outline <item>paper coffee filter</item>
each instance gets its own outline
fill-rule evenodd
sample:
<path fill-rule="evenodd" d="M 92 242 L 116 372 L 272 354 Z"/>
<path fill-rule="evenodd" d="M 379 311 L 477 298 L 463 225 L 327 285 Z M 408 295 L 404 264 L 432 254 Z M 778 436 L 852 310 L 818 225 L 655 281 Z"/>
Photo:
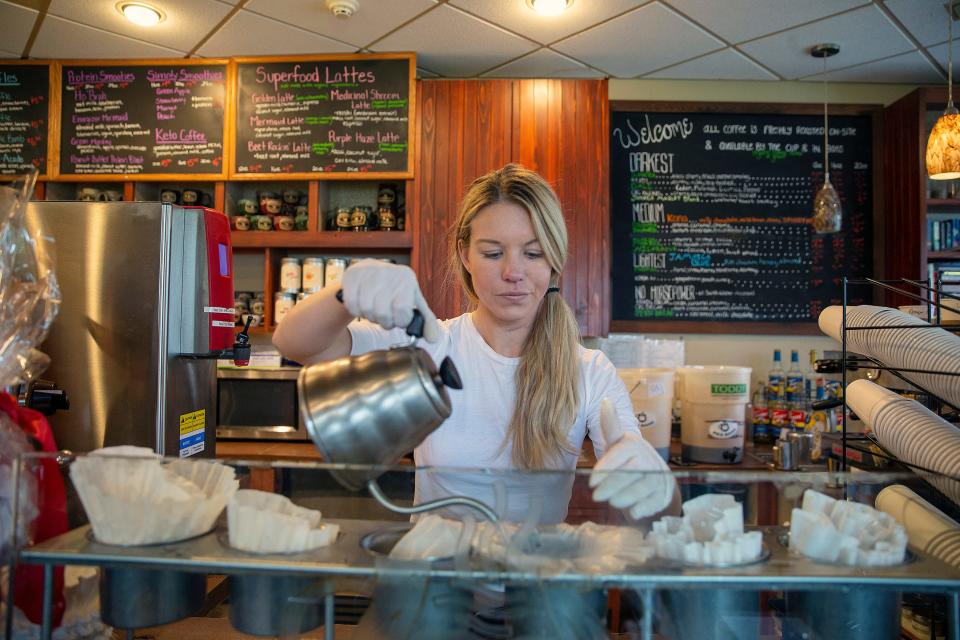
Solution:
<path fill-rule="evenodd" d="M 330 545 L 337 539 L 340 525 L 321 522 L 321 511 L 300 507 L 284 496 L 267 492 L 252 490 L 239 490 L 234 494 L 227 507 L 228 533 L 230 547 L 254 553 L 296 553 Z"/>
<path fill-rule="evenodd" d="M 79 458 L 71 465 L 70 475 L 89 519 L 96 539 L 102 543 L 130 546 L 173 542 L 208 532 L 238 486 L 233 468 L 210 461 L 178 461 L 166 465 L 157 457 L 127 457 L 129 453 L 116 457 L 108 450 L 102 450 L 93 455 Z"/>

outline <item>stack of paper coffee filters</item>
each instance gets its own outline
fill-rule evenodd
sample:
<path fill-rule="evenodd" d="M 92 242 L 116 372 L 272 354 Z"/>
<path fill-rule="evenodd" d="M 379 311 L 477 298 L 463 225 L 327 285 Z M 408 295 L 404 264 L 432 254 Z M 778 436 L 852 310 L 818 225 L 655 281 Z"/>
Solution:
<path fill-rule="evenodd" d="M 882 446 L 901 460 L 928 470 L 934 473 L 917 471 L 921 477 L 954 501 L 960 503 L 960 482 L 954 479 L 960 476 L 960 430 L 914 400 L 903 397 L 885 388 L 866 380 L 857 380 L 848 385 L 846 392 L 846 402 L 871 430 Z"/>
<path fill-rule="evenodd" d="M 123 446 L 100 449 L 74 461 L 70 468 L 70 476 L 82 502 L 97 541 L 117 545 L 142 545 L 173 542 L 209 532 L 220 514 L 239 486 L 233 468 L 215 462 L 203 460 L 176 460 L 166 463 L 148 448 Z"/>
<path fill-rule="evenodd" d="M 824 494 L 808 489 L 803 495 L 802 508 L 792 510 L 789 538 L 790 550 L 817 561 L 862 567 L 895 565 L 903 562 L 907 543 L 907 535 L 903 527 L 892 517 L 867 505 L 850 501 L 836 500 Z"/>
<path fill-rule="evenodd" d="M 285 637 L 306 632 L 322 624 L 325 612 L 322 595 L 327 592 L 323 580 L 312 577 L 281 576 L 258 573 L 230 575 L 230 622 L 235 629 L 248 634 Z M 256 554 L 303 553 L 333 544 L 337 538 L 340 525 L 321 522 L 321 512 L 298 506 L 282 495 L 252 490 L 239 490 L 227 506 L 229 545 L 236 549 Z"/>
<path fill-rule="evenodd" d="M 901 373 L 905 378 L 952 404 L 960 405 L 960 374 L 960 354 L 960 337 L 940 328 L 930 328 L 927 322 L 892 308 L 868 305 L 846 307 L 846 327 L 873 327 L 885 326 L 922 328 L 860 329 L 846 332 L 847 347 L 850 351 L 873 357 L 887 366 L 906 370 Z M 819 317 L 819 326 L 825 334 L 842 341 L 843 308 L 839 306 L 826 307 Z M 934 371 L 938 373 L 916 373 L 908 370 Z"/>
<path fill-rule="evenodd" d="M 239 490 L 234 495 L 227 508 L 228 517 L 229 543 L 232 548 L 255 553 L 297 553 L 332 544 L 336 540 L 340 525 L 321 522 L 321 512 L 298 506 L 282 495 L 253 490 Z"/>
<path fill-rule="evenodd" d="M 649 538 L 656 548 L 656 556 L 689 565 L 701 566 L 743 564 L 758 560 L 762 554 L 762 533 L 758 531 L 744 532 L 742 505 L 729 494 L 706 494 L 683 503 L 682 507 L 683 517 L 666 516 L 654 523 Z"/>

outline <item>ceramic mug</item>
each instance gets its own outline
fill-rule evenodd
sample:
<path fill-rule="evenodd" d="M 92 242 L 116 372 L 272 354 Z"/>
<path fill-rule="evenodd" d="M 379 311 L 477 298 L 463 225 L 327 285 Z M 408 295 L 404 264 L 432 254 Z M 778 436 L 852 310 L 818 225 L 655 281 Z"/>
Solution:
<path fill-rule="evenodd" d="M 258 298 L 251 301 L 249 305 L 250 310 L 255 314 L 260 315 L 264 314 L 265 308 L 265 303 L 263 299 Z"/>
<path fill-rule="evenodd" d="M 276 228 L 282 231 L 293 231 L 295 222 L 293 216 L 287 215 L 278 215 L 274 220 Z"/>
<path fill-rule="evenodd" d="M 181 194 L 177 191 L 172 189 L 164 189 L 160 191 L 160 201 L 164 203 L 175 204 L 179 203 L 178 202 Z"/>
<path fill-rule="evenodd" d="M 77 189 L 77 200 L 87 202 L 97 201 L 100 197 L 100 191 L 93 187 L 81 187 Z"/>
<path fill-rule="evenodd" d="M 98 198 L 103 201 L 123 201 L 123 192 L 119 190 L 113 189 L 108 189 L 101 192 Z"/>
<path fill-rule="evenodd" d="M 292 189 L 282 191 L 282 197 L 283 201 L 287 204 L 296 205 L 299 201 L 301 197 L 300 191 Z"/>
<path fill-rule="evenodd" d="M 238 231 L 245 231 L 250 230 L 251 226 L 251 222 L 249 217 L 245 215 L 238 215 L 232 217 L 233 224 L 233 228 Z"/>
<path fill-rule="evenodd" d="M 198 191 L 194 189 L 184 189 L 181 196 L 181 200 L 184 205 L 195 205 L 199 203 L 200 196 Z"/>
<path fill-rule="evenodd" d="M 273 220 L 271 216 L 265 215 L 257 215 L 252 217 L 251 222 L 256 231 L 269 231 L 273 230 Z"/>
<path fill-rule="evenodd" d="M 238 212 L 249 215 L 253 215 L 258 213 L 258 206 L 255 200 L 247 198 L 242 198 L 237 201 L 237 206 Z"/>

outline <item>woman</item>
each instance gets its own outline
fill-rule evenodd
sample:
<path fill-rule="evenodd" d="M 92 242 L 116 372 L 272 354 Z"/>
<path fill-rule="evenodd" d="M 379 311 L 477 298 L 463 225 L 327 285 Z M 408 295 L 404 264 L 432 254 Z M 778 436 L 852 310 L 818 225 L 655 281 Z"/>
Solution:
<path fill-rule="evenodd" d="M 437 362 L 449 355 L 458 366 L 464 389 L 449 390 L 453 414 L 414 451 L 416 466 L 567 471 L 561 474 L 511 474 L 507 485 L 499 484 L 486 474 L 418 472 L 415 504 L 455 494 L 486 501 L 506 520 L 524 521 L 533 513 L 542 524 L 564 521 L 577 459 L 584 437 L 589 434 L 599 461 L 590 477 L 595 499 L 628 511 L 633 518 L 647 517 L 665 508 L 675 494 L 672 479 L 664 474 L 605 474 L 608 470 L 663 471 L 668 469 L 654 449 L 642 439 L 628 394 L 611 363 L 601 352 L 581 347 L 576 320 L 556 287 L 567 256 L 567 233 L 559 201 L 543 177 L 518 165 L 509 164 L 474 181 L 463 199 L 451 239 L 450 260 L 475 308 L 472 312 L 439 323 L 423 297 L 411 268 L 373 260 L 357 261 L 345 271 L 342 282 L 324 289 L 290 312 L 274 335 L 274 345 L 287 357 L 305 364 L 383 348 L 402 341 L 415 308 L 425 316 L 425 347 Z M 343 304 L 334 296 L 342 286 Z"/>

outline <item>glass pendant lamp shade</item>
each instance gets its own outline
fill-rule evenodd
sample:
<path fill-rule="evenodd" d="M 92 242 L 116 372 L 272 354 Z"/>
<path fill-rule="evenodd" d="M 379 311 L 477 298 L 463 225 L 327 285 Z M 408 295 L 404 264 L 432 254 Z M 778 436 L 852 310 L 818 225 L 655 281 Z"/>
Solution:
<path fill-rule="evenodd" d="M 815 196 L 813 208 L 814 215 L 813 220 L 814 229 L 816 233 L 833 233 L 839 231 L 842 225 L 842 209 L 838 194 L 827 176 L 824 183 Z"/>
<path fill-rule="evenodd" d="M 824 157 L 823 163 L 824 171 L 824 183 L 814 197 L 812 223 L 815 232 L 819 234 L 835 233 L 840 231 L 842 227 L 842 209 L 840 199 L 830 180 L 828 111 L 827 103 L 826 58 L 839 53 L 839 46 L 834 44 L 821 44 L 812 48 L 811 55 L 823 59 L 824 63 L 824 137 L 823 145 Z"/>
<path fill-rule="evenodd" d="M 952 42 L 953 2 L 947 7 L 948 13 L 948 100 L 946 109 L 934 125 L 928 140 L 925 159 L 928 176 L 932 179 L 941 180 L 960 178 L 960 115 L 953 103 L 952 96 Z"/>

